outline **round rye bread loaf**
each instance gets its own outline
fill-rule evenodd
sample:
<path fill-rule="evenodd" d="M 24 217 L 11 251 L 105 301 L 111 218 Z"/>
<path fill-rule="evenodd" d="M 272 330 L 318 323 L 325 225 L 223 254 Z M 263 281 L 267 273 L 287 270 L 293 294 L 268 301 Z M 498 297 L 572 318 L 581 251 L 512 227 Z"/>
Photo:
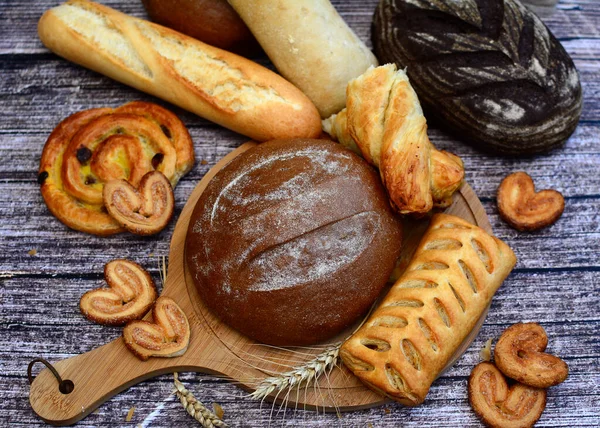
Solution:
<path fill-rule="evenodd" d="M 377 172 L 357 155 L 335 143 L 325 140 L 296 139 L 269 141 L 249 150 L 233 160 L 212 179 L 195 206 L 188 229 L 186 241 L 186 262 L 203 301 L 222 321 L 256 341 L 277 345 L 299 345 L 314 344 L 336 335 L 364 315 L 376 299 L 392 271 L 401 249 L 401 224 L 392 212 Z"/>
<path fill-rule="evenodd" d="M 375 53 L 382 64 L 392 62 L 406 71 L 428 118 L 435 119 L 462 140 L 470 142 L 476 147 L 506 155 L 528 155 L 547 151 L 562 145 L 576 128 L 582 110 L 582 91 L 578 74 L 573 62 L 561 44 L 537 16 L 517 0 L 381 0 L 374 14 L 372 38 Z"/>

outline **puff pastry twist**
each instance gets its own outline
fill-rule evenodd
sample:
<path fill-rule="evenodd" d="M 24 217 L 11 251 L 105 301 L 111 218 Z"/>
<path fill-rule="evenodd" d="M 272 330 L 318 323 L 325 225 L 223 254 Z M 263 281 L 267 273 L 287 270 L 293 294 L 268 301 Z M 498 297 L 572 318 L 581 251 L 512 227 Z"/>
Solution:
<path fill-rule="evenodd" d="M 495 347 L 494 358 L 497 366 L 503 374 L 523 384 L 537 388 L 547 388 L 563 382 L 568 376 L 569 369 L 566 363 L 560 358 L 545 352 L 548 342 L 548 337 L 543 327 L 536 323 L 518 323 L 511 326 L 503 332 Z"/>
<path fill-rule="evenodd" d="M 144 321 L 133 321 L 126 325 L 123 331 L 123 336 L 125 344 L 130 351 L 140 359 L 144 361 L 152 357 L 173 357 L 183 355 L 188 348 L 190 337 L 190 328 L 187 317 L 180 307 L 171 298 L 161 297 L 156 300 L 152 313 L 154 322 Z"/>
<path fill-rule="evenodd" d="M 421 215 L 428 212 L 434 207 L 446 207 L 451 204 L 453 193 L 461 186 L 464 176 L 464 167 L 461 159 L 452 153 L 436 150 L 427 137 L 427 124 L 417 97 L 404 71 L 398 70 L 393 63 L 375 68 L 370 68 L 361 76 L 349 82 L 347 89 L 347 108 L 323 121 L 323 129 L 342 144 L 360 154 L 371 164 L 379 168 L 382 180 L 388 191 L 391 204 L 399 213 Z"/>
<path fill-rule="evenodd" d="M 540 417 L 546 406 L 546 390 L 535 388 L 523 384 L 517 383 L 509 387 L 502 373 L 492 364 L 488 362 L 482 362 L 475 367 L 470 376 L 468 384 L 469 400 L 472 407 L 476 413 L 488 427 L 497 428 L 519 428 L 532 427 Z"/>
<path fill-rule="evenodd" d="M 174 187 L 178 180 L 191 169 L 194 163 L 193 145 L 187 129 L 174 114 L 155 104 L 143 102 L 133 102 L 116 109 L 102 108 L 88 110 L 77 113 L 62 121 L 51 134 L 43 150 L 38 179 L 45 202 L 52 213 L 67 226 L 77 230 L 99 235 L 110 235 L 125 230 L 104 209 L 102 192 L 105 183 L 111 180 L 125 179 L 137 188 L 144 174 L 155 170 L 164 174 Z"/>
<path fill-rule="evenodd" d="M 90 320 L 105 325 L 123 325 L 129 321 L 141 318 L 150 309 L 157 297 L 155 285 L 150 275 L 139 264 L 123 259 L 115 259 L 105 265 L 104 275 L 109 288 L 100 288 L 86 292 L 80 300 L 80 309 L 84 316 Z"/>
<path fill-rule="evenodd" d="M 151 235 L 159 232 L 166 227 L 173 214 L 174 208 L 174 197 L 172 188 L 166 177 L 158 171 L 146 173 L 142 178 L 137 190 L 125 180 L 114 180 L 105 184 L 103 191 L 103 201 L 110 215 L 129 232 L 140 235 Z"/>
<path fill-rule="evenodd" d="M 436 214 L 406 270 L 361 328 L 342 345 L 340 355 L 348 368 L 372 389 L 406 405 L 416 405 L 423 402 L 430 386 L 475 325 L 496 291 L 517 262 L 514 253 L 506 244 L 477 227 L 457 217 L 443 214 Z"/>

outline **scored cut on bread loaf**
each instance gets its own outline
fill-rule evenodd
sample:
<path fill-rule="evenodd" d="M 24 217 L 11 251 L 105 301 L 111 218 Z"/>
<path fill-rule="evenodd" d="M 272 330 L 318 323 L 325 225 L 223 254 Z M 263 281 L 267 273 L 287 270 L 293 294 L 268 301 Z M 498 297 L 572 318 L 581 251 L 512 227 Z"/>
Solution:
<path fill-rule="evenodd" d="M 475 147 L 511 155 L 523 155 L 544 152 L 562 145 L 576 128 L 582 109 L 582 89 L 575 65 L 561 44 L 539 18 L 518 0 L 381 0 L 374 14 L 372 32 L 374 50 L 381 62 L 394 62 L 401 68 L 405 67 L 430 121 L 435 119 L 461 139 L 472 143 Z"/>
<path fill-rule="evenodd" d="M 266 142 L 243 153 L 216 174 L 198 200 L 190 219 L 186 240 L 186 264 L 205 305 L 226 324 L 258 342 L 279 346 L 310 345 L 331 338 L 361 318 L 377 298 L 393 270 L 401 249 L 401 224 L 399 218 L 393 215 L 377 173 L 361 158 L 333 142 L 324 140 L 292 139 Z"/>
<path fill-rule="evenodd" d="M 277 74 L 249 60 L 206 44 L 177 32 L 147 21 L 132 17 L 102 5 L 82 0 L 72 0 L 45 12 L 39 22 L 38 33 L 45 46 L 65 58 L 143 91 L 159 97 L 221 125 L 259 141 L 264 141 L 277 138 L 312 137 L 319 135 L 321 128 L 319 115 L 314 105 L 302 92 Z"/>

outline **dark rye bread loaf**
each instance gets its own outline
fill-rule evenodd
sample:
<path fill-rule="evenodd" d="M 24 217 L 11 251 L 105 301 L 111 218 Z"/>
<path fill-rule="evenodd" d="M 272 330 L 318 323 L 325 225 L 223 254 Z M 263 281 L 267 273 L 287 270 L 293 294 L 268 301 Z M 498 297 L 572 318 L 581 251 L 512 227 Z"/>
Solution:
<path fill-rule="evenodd" d="M 582 92 L 578 74 L 572 61 L 561 45 L 537 16 L 516 0 L 381 0 L 375 12 L 372 31 L 374 49 L 381 63 L 394 62 L 400 67 L 406 67 L 409 78 L 428 114 L 451 130 L 460 138 L 473 143 L 477 147 L 505 154 L 522 155 L 544 152 L 563 144 L 576 127 L 582 109 Z"/>
<path fill-rule="evenodd" d="M 375 301 L 393 269 L 401 248 L 401 227 L 398 219 L 393 215 L 377 173 L 366 162 L 350 151 L 329 140 L 275 140 L 262 144 L 237 157 L 213 178 L 197 203 L 192 215 L 186 239 L 186 262 L 204 303 L 225 323 L 259 342 L 277 345 L 299 345 L 312 344 L 332 337 L 359 319 Z"/>

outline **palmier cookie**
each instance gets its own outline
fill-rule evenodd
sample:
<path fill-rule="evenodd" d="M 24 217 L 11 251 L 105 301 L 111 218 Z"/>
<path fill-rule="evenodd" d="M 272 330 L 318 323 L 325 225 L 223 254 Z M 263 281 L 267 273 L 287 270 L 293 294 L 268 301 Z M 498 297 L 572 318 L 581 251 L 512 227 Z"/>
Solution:
<path fill-rule="evenodd" d="M 506 376 L 526 385 L 538 388 L 547 388 L 563 382 L 568 376 L 568 366 L 563 360 L 553 355 L 544 352 L 548 344 L 548 340 L 545 330 L 538 323 L 518 323 L 511 326 L 503 332 L 495 347 L 494 358 L 496 365 Z"/>
<path fill-rule="evenodd" d="M 152 306 L 157 297 L 156 287 L 150 275 L 139 264 L 123 259 L 117 259 L 105 264 L 104 275 L 109 288 L 101 288 L 85 292 L 80 301 L 80 309 L 84 316 L 90 320 L 103 325 L 123 325 L 130 321 L 139 319 L 145 315 Z"/>
<path fill-rule="evenodd" d="M 174 205 L 174 199 L 172 187 L 164 175 L 156 170 L 143 176 L 137 190 L 127 180 L 112 180 L 105 184 L 103 191 L 103 201 L 108 212 L 119 224 L 132 233 L 140 235 L 150 235 L 160 232 L 168 223 L 173 215 Z"/>
<path fill-rule="evenodd" d="M 105 182 L 124 178 L 136 188 L 145 174 L 154 170 L 162 172 L 174 187 L 180 178 L 191 169 L 194 163 L 193 145 L 189 133 L 181 121 L 171 112 L 155 104 L 144 102 L 132 102 L 116 109 L 100 108 L 83 111 L 72 115 L 61 122 L 49 137 L 44 148 L 40 164 L 38 179 L 44 199 L 50 211 L 67 226 L 77 230 L 99 235 L 109 235 L 125 231 L 121 225 L 106 213 L 103 205 L 102 192 Z"/>
<path fill-rule="evenodd" d="M 152 357 L 176 357 L 184 354 L 188 347 L 190 336 L 190 327 L 186 315 L 172 299 L 167 297 L 160 297 L 156 302 L 153 309 L 153 322 L 145 321 L 134 321 L 127 324 L 123 331 L 123 336 L 125 344 L 130 351 L 140 359 L 144 361 Z"/>
<path fill-rule="evenodd" d="M 517 383 L 509 388 L 503 375 L 494 365 L 488 362 L 482 362 L 473 369 L 468 382 L 468 394 L 471 407 L 487 426 L 497 428 L 521 428 L 533 426 L 540 417 L 546 405 L 546 391 Z"/>
<path fill-rule="evenodd" d="M 516 172 L 507 176 L 500 185 L 497 194 L 497 199 L 500 216 L 511 226 L 520 231 L 533 231 L 550 225 L 557 221 L 564 211 L 564 199 L 561 193 L 554 190 L 543 190 L 535 193 L 535 186 L 531 177 L 526 172 Z"/>

